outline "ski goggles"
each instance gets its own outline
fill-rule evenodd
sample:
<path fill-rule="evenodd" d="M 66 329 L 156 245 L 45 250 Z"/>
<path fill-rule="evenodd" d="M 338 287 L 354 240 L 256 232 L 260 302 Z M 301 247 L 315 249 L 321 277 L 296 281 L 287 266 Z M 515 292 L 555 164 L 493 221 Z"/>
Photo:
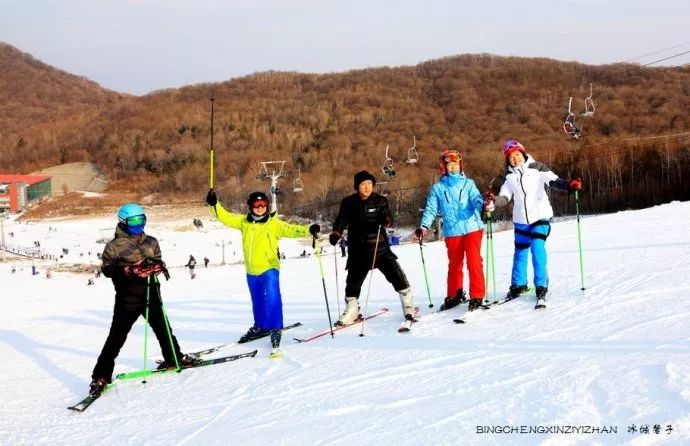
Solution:
<path fill-rule="evenodd" d="M 144 215 L 134 215 L 136 216 L 132 216 L 119 220 L 131 227 L 141 226 L 145 225 L 146 221 L 146 216 Z"/>
<path fill-rule="evenodd" d="M 268 204 L 268 202 L 264 200 L 257 200 L 251 204 L 251 208 L 253 209 L 262 208 L 267 208 Z"/>
<path fill-rule="evenodd" d="M 447 163 L 453 162 L 454 163 L 458 163 L 462 161 L 462 157 L 459 153 L 455 152 L 451 152 L 447 153 L 443 153 L 442 160 Z"/>

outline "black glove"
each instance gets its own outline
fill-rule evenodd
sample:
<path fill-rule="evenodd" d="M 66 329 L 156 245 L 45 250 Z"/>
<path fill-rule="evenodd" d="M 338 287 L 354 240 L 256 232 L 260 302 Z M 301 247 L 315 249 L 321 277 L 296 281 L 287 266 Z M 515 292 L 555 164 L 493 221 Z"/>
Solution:
<path fill-rule="evenodd" d="M 334 231 L 329 234 L 329 243 L 334 246 L 338 243 L 338 241 L 340 238 L 340 234 Z"/>
<path fill-rule="evenodd" d="M 416 229 L 414 233 L 418 240 L 421 241 L 428 232 L 428 228 L 424 227 L 420 227 Z"/>
<path fill-rule="evenodd" d="M 320 231 L 320 225 L 316 224 L 313 224 L 309 226 L 309 231 L 311 235 L 315 237 L 318 236 L 318 235 Z"/>
<path fill-rule="evenodd" d="M 216 194 L 214 190 L 210 189 L 207 195 L 206 199 L 206 203 L 210 206 L 214 206 L 218 203 L 218 199 Z"/>

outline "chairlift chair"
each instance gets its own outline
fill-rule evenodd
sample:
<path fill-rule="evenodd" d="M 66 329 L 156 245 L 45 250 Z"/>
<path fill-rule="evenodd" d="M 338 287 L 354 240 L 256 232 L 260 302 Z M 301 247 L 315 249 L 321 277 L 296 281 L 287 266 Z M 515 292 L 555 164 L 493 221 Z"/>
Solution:
<path fill-rule="evenodd" d="M 385 191 L 386 188 L 388 183 L 384 181 L 385 182 L 377 182 L 376 185 L 376 190 L 377 194 L 381 195 L 385 197 L 388 195 Z"/>
<path fill-rule="evenodd" d="M 569 101 L 568 111 L 563 124 L 563 130 L 575 140 L 579 140 L 582 136 L 580 129 L 576 126 L 575 121 L 575 115 L 571 112 L 572 98 L 570 96 Z"/>
<path fill-rule="evenodd" d="M 410 165 L 416 164 L 418 161 L 418 154 L 416 150 L 416 137 L 417 136 L 413 135 L 413 140 L 414 142 L 412 147 L 408 149 L 408 154 L 407 158 L 405 162 Z"/>
<path fill-rule="evenodd" d="M 302 192 L 303 188 L 303 184 L 301 180 L 301 173 L 299 168 L 298 170 L 298 174 L 297 178 L 293 181 L 293 192 L 298 193 L 298 192 Z"/>
<path fill-rule="evenodd" d="M 388 153 L 389 145 L 387 145 L 386 148 L 386 153 L 385 157 L 386 157 L 385 161 L 382 167 L 382 171 L 385 176 L 389 179 L 391 179 L 395 177 L 396 173 L 395 168 L 393 164 L 393 160 L 392 159 L 388 157 Z"/>
<path fill-rule="evenodd" d="M 585 117 L 590 117 L 594 115 L 595 111 L 595 106 L 594 102 L 592 98 L 592 84 L 590 81 L 590 94 L 589 96 L 585 98 L 585 110 L 579 115 Z"/>

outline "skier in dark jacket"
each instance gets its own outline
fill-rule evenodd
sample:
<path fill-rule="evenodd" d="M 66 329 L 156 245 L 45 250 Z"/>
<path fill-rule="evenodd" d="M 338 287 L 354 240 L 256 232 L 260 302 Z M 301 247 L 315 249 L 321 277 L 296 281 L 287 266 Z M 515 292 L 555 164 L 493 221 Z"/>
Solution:
<path fill-rule="evenodd" d="M 414 305 L 409 283 L 397 260 L 397 256 L 391 251 L 385 228 L 392 226 L 392 216 L 387 198 L 372 191 L 376 181 L 372 174 L 366 171 L 361 171 L 354 175 L 354 189 L 358 192 L 343 199 L 329 238 L 331 245 L 335 246 L 343 234 L 344 229 L 348 230 L 347 245 L 348 251 L 346 288 L 345 293 L 346 308 L 335 325 L 345 325 L 353 322 L 360 317 L 358 300 L 362 285 L 372 265 L 380 270 L 398 293 L 406 319 L 414 317 Z"/>
<path fill-rule="evenodd" d="M 167 271 L 161 257 L 160 247 L 157 239 L 142 232 L 147 221 L 143 208 L 137 204 L 130 203 L 121 207 L 118 213 L 119 222 L 116 228 L 114 239 L 108 242 L 101 257 L 102 261 L 101 270 L 106 277 L 111 278 L 115 289 L 115 301 L 113 317 L 109 333 L 92 374 L 90 393 L 97 396 L 111 380 L 115 360 L 125 342 L 131 328 L 140 315 L 145 316 L 148 296 L 148 322 L 157 338 L 165 361 L 164 367 L 176 367 L 176 362 L 183 366 L 194 362 L 193 358 L 182 354 L 175 336 L 167 331 L 160 296 L 160 288 L 151 277 L 162 272 L 168 277 Z"/>

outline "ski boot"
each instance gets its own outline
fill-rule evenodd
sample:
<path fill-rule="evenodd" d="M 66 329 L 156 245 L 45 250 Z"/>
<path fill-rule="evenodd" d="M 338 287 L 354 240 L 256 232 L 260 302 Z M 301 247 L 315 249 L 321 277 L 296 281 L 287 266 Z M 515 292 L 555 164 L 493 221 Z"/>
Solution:
<path fill-rule="evenodd" d="M 482 298 L 471 298 L 469 301 L 468 307 L 468 311 L 471 312 L 476 310 L 482 307 L 483 303 L 483 302 Z"/>
<path fill-rule="evenodd" d="M 440 307 L 439 311 L 444 311 L 455 307 L 458 305 L 467 301 L 466 295 L 463 289 L 458 289 L 455 297 L 445 297 L 444 302 Z"/>
<path fill-rule="evenodd" d="M 100 395 L 105 389 L 110 382 L 107 378 L 102 377 L 100 378 L 94 378 L 90 384 L 89 395 L 96 397 Z"/>
<path fill-rule="evenodd" d="M 358 297 L 345 297 L 346 307 L 344 311 L 337 321 L 333 326 L 343 326 L 351 324 L 355 322 L 355 321 L 362 316 L 359 312 Z"/>
<path fill-rule="evenodd" d="M 270 338 L 271 342 L 272 350 L 268 358 L 275 359 L 280 359 L 283 355 L 279 348 L 282 335 L 282 331 L 279 329 L 271 330 Z"/>
<path fill-rule="evenodd" d="M 506 296 L 506 300 L 510 300 L 518 297 L 522 294 L 528 291 L 529 287 L 526 285 L 510 285 L 509 290 Z"/>
<path fill-rule="evenodd" d="M 187 368 L 192 367 L 201 363 L 202 361 L 189 355 L 183 354 L 179 354 L 177 361 L 177 365 L 174 360 L 172 361 L 167 361 L 163 362 L 158 365 L 157 370 L 169 370 L 177 369 L 178 363 L 180 368 Z"/>
<path fill-rule="evenodd" d="M 409 321 L 416 322 L 416 313 L 410 288 L 408 288 L 399 291 L 400 300 L 403 312 L 405 319 Z"/>
<path fill-rule="evenodd" d="M 258 339 L 266 335 L 265 331 L 261 330 L 256 324 L 249 328 L 246 334 L 240 337 L 237 343 L 244 343 Z"/>
<path fill-rule="evenodd" d="M 546 308 L 546 296 L 549 288 L 541 286 L 537 286 L 536 289 L 537 302 L 535 306 L 535 309 L 541 309 Z"/>

